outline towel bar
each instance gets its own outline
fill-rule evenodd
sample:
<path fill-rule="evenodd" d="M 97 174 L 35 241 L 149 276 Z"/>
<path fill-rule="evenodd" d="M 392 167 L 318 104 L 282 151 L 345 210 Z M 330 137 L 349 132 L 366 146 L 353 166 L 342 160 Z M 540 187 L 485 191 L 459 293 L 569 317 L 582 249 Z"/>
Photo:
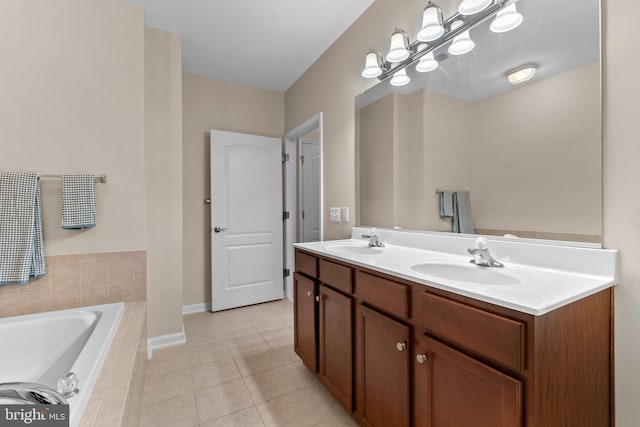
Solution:
<path fill-rule="evenodd" d="M 101 174 L 103 175 L 97 175 L 95 176 L 96 182 L 101 183 L 106 183 L 107 181 L 107 175 Z M 43 174 L 45 175 L 40 175 L 40 178 L 55 178 L 62 179 L 62 175 L 58 174 Z"/>

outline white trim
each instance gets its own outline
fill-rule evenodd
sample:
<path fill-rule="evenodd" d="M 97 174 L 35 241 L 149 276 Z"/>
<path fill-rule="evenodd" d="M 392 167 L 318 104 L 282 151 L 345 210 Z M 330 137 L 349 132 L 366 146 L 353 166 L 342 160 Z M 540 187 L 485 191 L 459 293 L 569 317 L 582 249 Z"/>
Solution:
<path fill-rule="evenodd" d="M 182 316 L 186 315 L 204 312 L 211 311 L 211 303 L 200 303 L 198 304 L 186 305 L 182 307 Z"/>
<path fill-rule="evenodd" d="M 288 268 L 293 273 L 294 261 L 294 251 L 293 245 L 296 241 L 297 217 L 296 219 L 297 194 L 296 187 L 297 171 L 297 160 L 293 161 L 294 156 L 292 154 L 297 152 L 297 139 L 317 129 L 319 130 L 319 140 L 321 156 L 320 163 L 320 241 L 324 239 L 324 181 L 323 177 L 324 173 L 323 168 L 324 147 L 323 142 L 323 113 L 319 112 L 296 127 L 285 134 L 284 148 L 292 160 L 286 163 L 285 170 L 285 210 L 290 211 L 290 221 L 285 221 L 285 238 L 284 242 L 285 268 Z M 290 301 L 293 297 L 293 274 L 285 278 L 285 295 Z"/>
<path fill-rule="evenodd" d="M 182 326 L 182 332 L 178 333 L 171 334 L 150 338 L 147 341 L 147 360 L 151 360 L 152 356 L 153 350 L 163 348 L 184 344 L 186 343 L 186 335 L 184 329 L 184 323 Z"/>

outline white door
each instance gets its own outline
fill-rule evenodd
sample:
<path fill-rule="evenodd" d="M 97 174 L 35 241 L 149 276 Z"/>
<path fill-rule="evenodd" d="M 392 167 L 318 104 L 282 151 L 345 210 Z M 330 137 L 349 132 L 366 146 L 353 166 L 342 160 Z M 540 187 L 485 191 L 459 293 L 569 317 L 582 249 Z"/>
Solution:
<path fill-rule="evenodd" d="M 300 165 L 301 169 L 300 178 L 301 224 L 301 241 L 305 242 L 320 241 L 320 172 L 321 164 L 320 145 L 318 140 L 300 139 Z"/>
<path fill-rule="evenodd" d="M 211 152 L 211 182 L 212 272 L 212 311 L 216 311 L 283 298 L 282 166 L 282 144 L 280 139 L 268 137 L 215 130 L 211 130 L 210 138 Z"/>

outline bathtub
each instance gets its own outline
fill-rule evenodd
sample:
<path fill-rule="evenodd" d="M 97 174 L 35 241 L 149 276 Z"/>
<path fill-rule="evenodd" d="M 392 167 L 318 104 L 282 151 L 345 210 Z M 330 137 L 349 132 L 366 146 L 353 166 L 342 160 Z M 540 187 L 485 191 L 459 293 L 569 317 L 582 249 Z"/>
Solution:
<path fill-rule="evenodd" d="M 0 319 L 0 341 L 3 349 L 0 353 L 0 383 L 11 382 L 32 382 L 47 385 L 56 390 L 58 378 L 69 372 L 74 372 L 79 380 L 79 394 L 68 399 L 70 407 L 70 427 L 79 423 L 83 410 L 86 405 L 124 311 L 124 303 L 101 305 L 12 317 Z"/>

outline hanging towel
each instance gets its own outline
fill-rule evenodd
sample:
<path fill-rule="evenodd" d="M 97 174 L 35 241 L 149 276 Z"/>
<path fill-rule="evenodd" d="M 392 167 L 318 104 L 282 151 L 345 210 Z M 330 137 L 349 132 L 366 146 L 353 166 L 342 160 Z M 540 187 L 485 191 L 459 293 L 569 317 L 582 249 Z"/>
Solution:
<path fill-rule="evenodd" d="M 453 193 L 450 191 L 440 191 L 440 218 L 453 218 Z"/>
<path fill-rule="evenodd" d="M 37 172 L 0 172 L 0 285 L 13 284 L 26 284 L 30 277 L 39 277 L 46 274 L 46 268 L 42 230 L 42 218 L 40 202 L 40 188 Z"/>
<path fill-rule="evenodd" d="M 95 175 L 83 174 L 63 174 L 63 181 L 62 220 L 62 229 L 81 229 L 95 227 L 96 223 L 96 188 Z"/>
<path fill-rule="evenodd" d="M 474 229 L 471 212 L 470 195 L 468 191 L 458 191 L 453 194 L 453 208 L 454 212 L 453 219 L 453 233 L 474 234 Z"/>

